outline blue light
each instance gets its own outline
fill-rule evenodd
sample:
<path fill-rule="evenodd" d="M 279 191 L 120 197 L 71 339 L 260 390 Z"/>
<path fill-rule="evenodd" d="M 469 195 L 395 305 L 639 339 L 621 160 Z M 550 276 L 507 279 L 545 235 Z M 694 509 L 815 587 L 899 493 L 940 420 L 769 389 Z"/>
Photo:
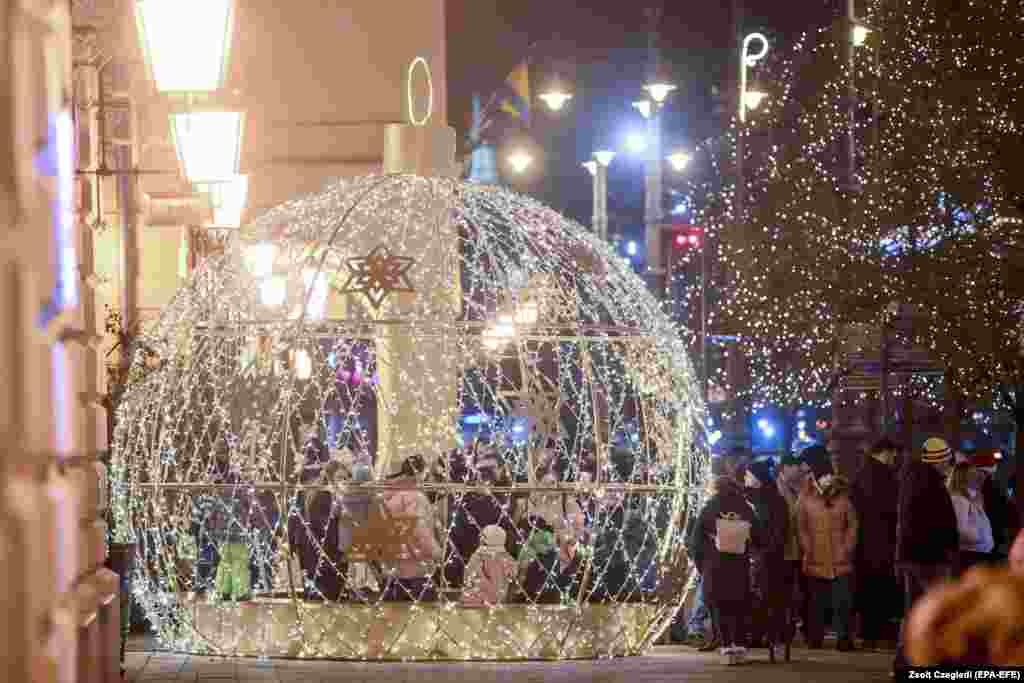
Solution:
<path fill-rule="evenodd" d="M 515 424 L 512 429 L 513 433 L 520 434 L 524 432 L 525 431 L 525 427 L 521 424 Z"/>
<path fill-rule="evenodd" d="M 770 428 L 770 424 L 768 420 L 764 418 L 760 418 L 757 423 L 758 428 L 763 431 Z"/>
<path fill-rule="evenodd" d="M 763 435 L 768 438 L 772 438 L 775 432 L 774 427 L 768 425 L 762 428 Z"/>
<path fill-rule="evenodd" d="M 480 413 L 481 414 L 471 415 L 466 416 L 462 419 L 464 424 L 480 424 L 489 422 L 489 418 L 486 414 Z"/>
<path fill-rule="evenodd" d="M 626 250 L 627 254 L 631 256 L 636 256 L 638 249 L 636 241 L 629 241 L 626 246 Z"/>
<path fill-rule="evenodd" d="M 716 430 L 709 434 L 708 438 L 710 445 L 714 446 L 716 444 L 722 439 L 723 435 L 722 431 Z"/>
<path fill-rule="evenodd" d="M 805 429 L 806 431 L 807 424 L 805 420 L 799 420 L 797 423 L 797 427 L 802 433 Z"/>

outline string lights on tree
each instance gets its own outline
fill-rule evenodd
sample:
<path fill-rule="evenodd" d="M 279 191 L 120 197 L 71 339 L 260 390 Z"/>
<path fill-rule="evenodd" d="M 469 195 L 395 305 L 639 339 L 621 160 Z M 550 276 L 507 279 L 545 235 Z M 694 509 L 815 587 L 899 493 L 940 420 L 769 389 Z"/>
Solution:
<path fill-rule="evenodd" d="M 1014 330 L 1021 312 L 1019 211 L 1014 208 L 1024 197 L 1020 181 L 1021 151 L 1021 101 L 1024 52 L 1018 38 L 1024 28 L 1024 18 L 1014 2 L 888 0 L 868 3 L 864 20 L 873 30 L 850 36 L 848 24 L 838 22 L 798 41 L 782 58 L 768 59 L 761 82 L 773 85 L 773 92 L 746 134 L 746 216 L 735 216 L 735 122 L 721 142 L 707 147 L 714 178 L 689 188 L 699 207 L 694 222 L 709 230 L 708 244 L 720 247 L 713 289 L 719 293 L 713 329 L 734 339 L 750 370 L 750 385 L 730 388 L 722 367 L 718 382 L 756 404 L 828 404 L 844 370 L 836 362 L 845 353 L 872 352 L 870 345 L 849 349 L 849 329 L 861 325 L 875 331 L 902 321 L 896 342 L 926 349 L 947 370 L 945 386 L 975 400 L 998 394 L 1017 405 L 1013 386 L 1024 386 L 1020 339 Z M 854 84 L 855 177 L 847 177 L 846 164 L 850 78 Z M 894 395 L 925 390 L 922 399 L 934 403 L 940 382 L 909 382 L 904 374 L 893 388 Z M 915 314 L 899 322 L 890 310 L 894 301 Z M 843 59 L 850 40 L 855 40 L 852 75 Z"/>

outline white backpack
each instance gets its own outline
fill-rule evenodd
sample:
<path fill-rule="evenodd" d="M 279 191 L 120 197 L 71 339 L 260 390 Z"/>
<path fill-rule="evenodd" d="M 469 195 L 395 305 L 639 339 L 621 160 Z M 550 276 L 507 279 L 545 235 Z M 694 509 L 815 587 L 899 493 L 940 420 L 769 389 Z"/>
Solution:
<path fill-rule="evenodd" d="M 716 523 L 715 547 L 722 554 L 744 554 L 751 534 L 751 523 L 742 519 L 737 513 L 721 513 Z"/>

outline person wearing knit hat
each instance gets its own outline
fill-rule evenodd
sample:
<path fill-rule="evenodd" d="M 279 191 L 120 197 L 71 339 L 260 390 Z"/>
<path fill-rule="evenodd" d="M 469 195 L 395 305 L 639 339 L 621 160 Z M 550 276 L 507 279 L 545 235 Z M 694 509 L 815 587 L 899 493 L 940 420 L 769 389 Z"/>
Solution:
<path fill-rule="evenodd" d="M 926 440 L 922 449 L 921 461 L 926 464 L 939 465 L 947 463 L 952 459 L 953 455 L 952 451 L 946 441 L 938 437 L 933 437 Z"/>
<path fill-rule="evenodd" d="M 898 500 L 899 488 L 897 474 L 892 464 L 899 447 L 884 437 L 872 446 L 851 487 L 851 498 L 860 522 L 860 535 L 855 562 L 857 592 L 855 602 L 862 617 L 861 621 L 864 649 L 874 649 L 882 638 L 889 619 L 896 615 L 892 605 L 899 603 L 899 589 L 893 570 L 898 522 Z"/>
<path fill-rule="evenodd" d="M 947 442 L 939 437 L 931 437 L 923 443 L 919 460 L 907 463 L 902 472 L 898 504 L 898 530 L 896 552 L 897 569 L 902 576 L 906 613 L 910 613 L 912 607 L 930 587 L 952 576 L 957 560 L 959 541 L 957 516 L 945 482 L 945 473 L 952 461 L 953 453 Z M 909 667 L 902 632 L 894 663 L 894 673 L 902 675 Z"/>
<path fill-rule="evenodd" d="M 753 566 L 754 595 L 759 598 L 753 610 L 752 631 L 752 643 L 765 643 L 769 650 L 770 660 L 775 661 L 775 647 L 788 641 L 788 610 L 793 583 L 788 571 L 785 552 L 789 528 L 789 512 L 786 501 L 773 480 L 771 459 L 764 458 L 753 461 L 746 470 L 745 477 L 747 498 L 753 506 L 762 527 L 762 545 L 756 549 L 757 561 Z"/>

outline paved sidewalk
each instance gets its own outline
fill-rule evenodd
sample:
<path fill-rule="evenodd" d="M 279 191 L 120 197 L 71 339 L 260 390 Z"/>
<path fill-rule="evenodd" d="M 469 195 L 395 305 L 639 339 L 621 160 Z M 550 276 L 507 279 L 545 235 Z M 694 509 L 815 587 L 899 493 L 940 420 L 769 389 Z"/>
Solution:
<path fill-rule="evenodd" d="M 129 652 L 126 657 L 128 680 L 137 683 L 196 681 L 223 683 L 251 681 L 255 683 L 351 683 L 378 681 L 393 683 L 473 682 L 548 683 L 658 683 L 684 680 L 688 683 L 747 681 L 751 683 L 793 683 L 797 681 L 821 681 L 829 683 L 888 681 L 892 652 L 840 653 L 834 650 L 793 650 L 793 662 L 769 664 L 766 650 L 753 650 L 750 662 L 736 668 L 719 664 L 717 656 L 702 654 L 683 646 L 660 646 L 648 657 L 593 661 L 501 663 L 369 663 L 242 659 L 178 655 L 165 652 Z"/>

